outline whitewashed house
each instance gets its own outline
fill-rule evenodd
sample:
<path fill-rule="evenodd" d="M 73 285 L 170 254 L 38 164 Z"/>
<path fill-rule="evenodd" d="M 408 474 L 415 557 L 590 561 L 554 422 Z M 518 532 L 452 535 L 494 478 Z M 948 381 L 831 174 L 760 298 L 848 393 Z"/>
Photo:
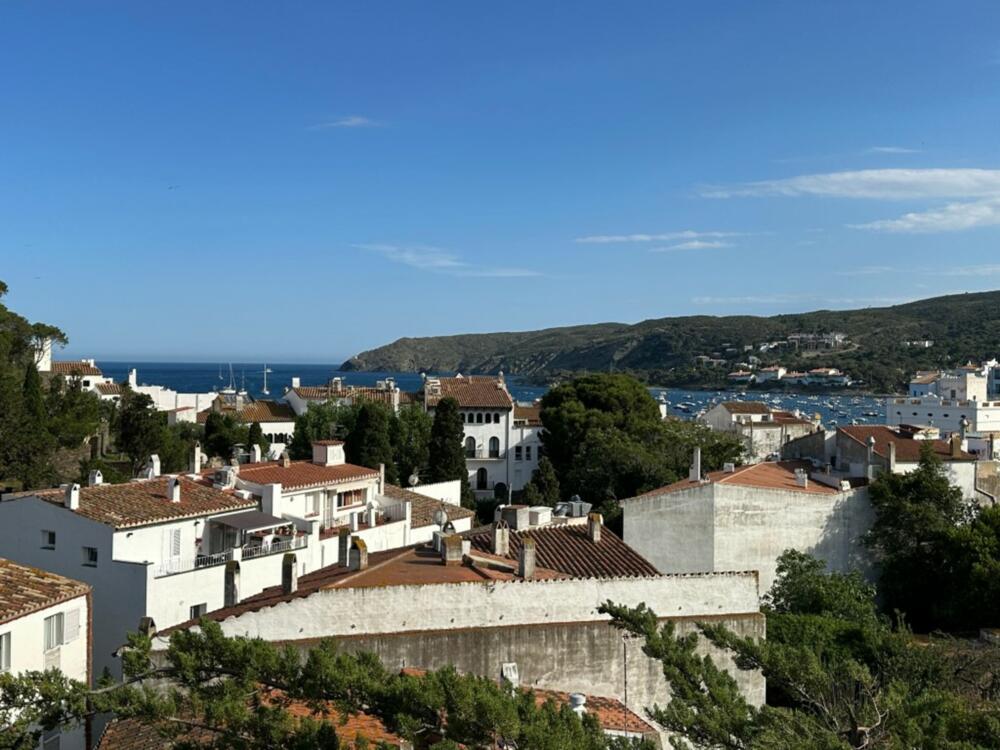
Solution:
<path fill-rule="evenodd" d="M 59 670 L 68 678 L 89 684 L 92 676 L 90 635 L 92 611 L 90 586 L 80 581 L 0 558 L 0 673 L 18 674 L 30 671 Z M 82 726 L 43 735 L 42 748 L 58 747 L 62 750 L 84 750 L 86 734 Z"/>
<path fill-rule="evenodd" d="M 407 402 L 406 394 L 401 391 L 392 378 L 378 381 L 374 387 L 346 385 L 341 377 L 333 377 L 325 386 L 302 386 L 299 376 L 291 379 L 291 387 L 286 390 L 282 398 L 293 410 L 296 415 L 302 415 L 311 405 L 330 402 L 340 405 L 350 405 L 366 401 L 384 404 L 397 413 L 402 404 Z"/>
<path fill-rule="evenodd" d="M 819 427 L 818 421 L 807 419 L 798 413 L 773 409 L 763 402 L 749 401 L 729 401 L 716 404 L 699 419 L 714 430 L 733 434 L 743 442 L 745 459 L 750 463 L 776 457 L 787 442 L 816 431 Z"/>

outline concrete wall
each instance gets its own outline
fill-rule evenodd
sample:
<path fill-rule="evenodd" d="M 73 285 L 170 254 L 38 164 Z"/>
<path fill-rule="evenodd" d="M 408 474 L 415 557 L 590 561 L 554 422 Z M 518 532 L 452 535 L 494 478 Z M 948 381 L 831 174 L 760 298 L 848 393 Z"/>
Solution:
<path fill-rule="evenodd" d="M 460 480 L 452 480 L 448 481 L 429 484 L 422 484 L 408 488 L 412 491 L 421 495 L 453 505 L 461 505 L 461 484 Z"/>
<path fill-rule="evenodd" d="M 858 568 L 867 573 L 869 568 L 860 539 L 872 523 L 873 515 L 865 488 L 834 494 L 821 494 L 751 487 L 732 484 L 704 484 L 689 490 L 629 500 L 624 505 L 624 540 L 662 571 L 668 573 L 684 573 L 759 570 L 761 593 L 767 592 L 774 580 L 777 558 L 785 549 L 793 548 L 823 558 L 831 570 L 844 571 Z"/>
<path fill-rule="evenodd" d="M 625 699 L 625 668 L 627 662 L 629 707 L 641 715 L 643 707 L 666 703 L 671 695 L 660 664 L 643 655 L 639 640 L 623 640 L 621 633 L 602 620 L 577 623 L 544 623 L 533 625 L 346 637 L 337 639 L 338 646 L 349 652 L 373 652 L 391 669 L 406 667 L 437 669 L 451 664 L 460 672 L 477 674 L 494 679 L 499 678 L 502 663 L 516 662 L 522 687 L 552 689 Z M 699 653 L 707 654 L 736 677 L 745 696 L 756 706 L 764 702 L 764 681 L 759 673 L 738 671 L 729 655 L 701 639 Z M 741 636 L 764 637 L 764 617 L 758 614 L 702 618 L 722 622 Z M 693 618 L 675 620 L 678 634 L 685 634 L 696 630 Z"/>

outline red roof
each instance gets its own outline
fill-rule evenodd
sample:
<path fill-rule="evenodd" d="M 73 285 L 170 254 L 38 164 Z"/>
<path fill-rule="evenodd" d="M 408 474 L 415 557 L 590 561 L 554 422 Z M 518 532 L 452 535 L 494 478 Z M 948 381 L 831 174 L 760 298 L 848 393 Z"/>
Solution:
<path fill-rule="evenodd" d="M 80 361 L 52 361 L 50 373 L 68 376 L 103 376 L 102 371 L 88 362 Z"/>
<path fill-rule="evenodd" d="M 839 490 L 815 481 L 809 481 L 806 487 L 799 486 L 796 480 L 795 469 L 811 470 L 812 466 L 808 461 L 781 461 L 777 462 L 765 462 L 738 467 L 732 472 L 718 471 L 707 474 L 707 483 L 728 484 L 769 489 L 792 491 L 813 494 L 837 494 Z M 671 493 L 705 485 L 700 482 L 684 479 L 674 483 L 642 494 L 637 497 L 646 497 Z"/>
<path fill-rule="evenodd" d="M 7 622 L 86 594 L 90 591 L 90 586 L 84 583 L 36 568 L 19 564 L 0 557 L 0 624 Z"/>
<path fill-rule="evenodd" d="M 450 521 L 475 517 L 475 512 L 455 505 L 446 503 L 398 486 L 387 483 L 383 490 L 383 495 L 390 498 L 410 503 L 411 509 L 411 528 L 420 528 L 434 524 L 434 515 L 437 510 L 444 508 Z"/>
<path fill-rule="evenodd" d="M 766 414 L 771 412 L 770 408 L 766 403 L 755 401 L 729 401 L 720 403 L 724 408 L 732 414 Z"/>
<path fill-rule="evenodd" d="M 925 444 L 929 444 L 936 455 L 943 461 L 977 461 L 977 456 L 960 449 L 957 456 L 953 456 L 951 442 L 944 440 L 921 440 L 902 435 L 891 427 L 882 425 L 853 425 L 838 428 L 838 432 L 867 447 L 869 437 L 875 437 L 874 453 L 884 458 L 888 458 L 888 447 L 891 442 L 896 445 L 896 460 L 900 462 L 914 463 L 920 460 L 921 447 Z"/>
<path fill-rule="evenodd" d="M 286 468 L 279 462 L 265 462 L 241 465 L 239 479 L 262 485 L 280 483 L 284 489 L 295 489 L 321 486 L 368 478 L 376 478 L 380 475 L 377 470 L 346 463 L 328 466 L 313 463 L 309 461 L 294 461 Z"/>
<path fill-rule="evenodd" d="M 523 421 L 530 426 L 542 426 L 540 414 L 541 409 L 540 405 L 535 404 L 530 406 L 523 406 L 515 403 L 514 410 L 514 421 Z"/>
<path fill-rule="evenodd" d="M 451 377 L 428 378 L 424 385 L 427 407 L 433 407 L 443 398 L 454 398 L 461 407 L 511 409 L 514 403 L 502 379 L 490 376 L 459 376 Z M 433 393 L 427 390 L 435 379 L 440 385 L 440 393 Z"/>

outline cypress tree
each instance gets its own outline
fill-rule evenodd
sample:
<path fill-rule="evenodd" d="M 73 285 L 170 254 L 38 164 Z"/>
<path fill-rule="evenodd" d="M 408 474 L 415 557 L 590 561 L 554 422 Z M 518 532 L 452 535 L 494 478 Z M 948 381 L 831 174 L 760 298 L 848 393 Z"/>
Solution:
<path fill-rule="evenodd" d="M 353 429 L 348 433 L 345 443 L 345 453 L 347 460 L 351 463 L 371 468 L 378 468 L 380 464 L 385 464 L 386 480 L 391 483 L 396 483 L 397 479 L 393 448 L 390 433 L 390 414 L 386 408 L 378 404 L 366 402 L 359 408 Z"/>
<path fill-rule="evenodd" d="M 453 398 L 447 397 L 440 400 L 436 406 L 429 447 L 429 483 L 456 480 L 461 480 L 463 504 L 467 507 L 475 507 L 469 484 L 463 445 L 464 429 L 457 401 Z"/>

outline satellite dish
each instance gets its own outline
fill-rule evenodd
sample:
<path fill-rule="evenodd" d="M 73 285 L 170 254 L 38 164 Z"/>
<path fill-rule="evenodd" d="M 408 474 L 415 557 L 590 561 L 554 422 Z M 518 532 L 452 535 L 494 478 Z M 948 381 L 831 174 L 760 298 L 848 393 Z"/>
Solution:
<path fill-rule="evenodd" d="M 408 483 L 411 487 L 416 486 L 419 482 L 419 475 L 415 472 L 408 477 Z"/>
<path fill-rule="evenodd" d="M 433 517 L 434 523 L 443 529 L 449 521 L 448 516 L 446 512 L 442 506 L 435 512 Z"/>

